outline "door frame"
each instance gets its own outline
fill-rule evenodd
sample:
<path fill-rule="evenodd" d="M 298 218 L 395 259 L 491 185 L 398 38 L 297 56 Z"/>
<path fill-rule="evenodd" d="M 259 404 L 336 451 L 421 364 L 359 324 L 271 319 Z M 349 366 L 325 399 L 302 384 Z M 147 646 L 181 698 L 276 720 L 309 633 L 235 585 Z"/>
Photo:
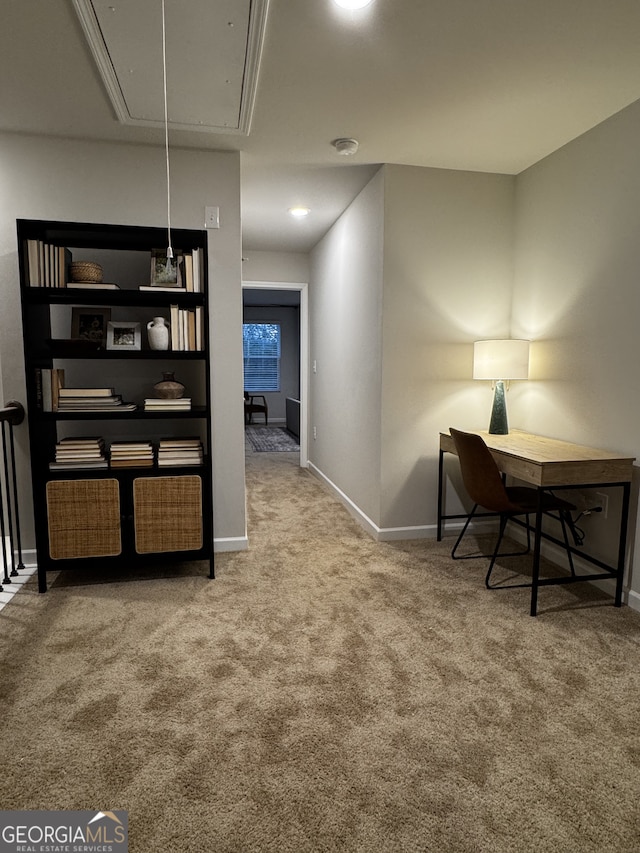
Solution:
<path fill-rule="evenodd" d="M 300 366 L 300 467 L 308 468 L 309 464 L 308 453 L 308 402 L 309 380 L 309 327 L 308 304 L 308 284 L 287 282 L 242 280 L 242 289 L 285 290 L 298 291 L 300 295 L 300 351 L 299 356 Z"/>

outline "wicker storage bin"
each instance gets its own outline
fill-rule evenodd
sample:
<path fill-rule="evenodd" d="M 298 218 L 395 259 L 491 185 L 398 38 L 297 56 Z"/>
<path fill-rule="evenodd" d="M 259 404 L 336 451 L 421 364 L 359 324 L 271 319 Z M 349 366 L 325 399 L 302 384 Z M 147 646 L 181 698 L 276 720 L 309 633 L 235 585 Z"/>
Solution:
<path fill-rule="evenodd" d="M 118 480 L 113 479 L 93 479 L 95 480 L 49 481 L 46 488 L 48 522 L 49 550 L 51 560 L 93 557 L 116 556 L 122 552 L 119 488 Z"/>
<path fill-rule="evenodd" d="M 135 548 L 137 553 L 159 553 L 201 549 L 203 544 L 202 495 L 202 481 L 200 476 L 181 475 L 164 477 L 141 477 L 134 480 L 134 502 Z"/>
<path fill-rule="evenodd" d="M 70 278 L 71 282 L 102 282 L 103 276 L 103 271 L 101 266 L 97 263 L 85 261 L 77 261 L 70 264 Z"/>

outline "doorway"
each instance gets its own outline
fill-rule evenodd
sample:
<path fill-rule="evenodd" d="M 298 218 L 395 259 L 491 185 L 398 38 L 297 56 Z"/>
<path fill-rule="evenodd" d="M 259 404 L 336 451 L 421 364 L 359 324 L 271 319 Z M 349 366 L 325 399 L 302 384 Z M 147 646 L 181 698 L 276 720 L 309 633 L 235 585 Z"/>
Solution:
<path fill-rule="evenodd" d="M 299 343 L 297 357 L 298 392 L 300 403 L 300 432 L 299 436 L 300 452 L 300 467 L 308 467 L 308 405 L 309 345 L 308 294 L 308 285 L 304 283 L 294 283 L 251 281 L 246 281 L 242 283 L 243 293 L 243 310 L 260 308 L 264 313 L 265 319 L 276 320 L 278 310 L 296 309 L 299 317 L 298 324 Z M 275 413 L 279 420 L 285 418 L 285 397 L 288 393 L 286 388 L 282 398 L 278 403 L 282 411 Z M 271 409 L 269 415 L 271 420 Z"/>

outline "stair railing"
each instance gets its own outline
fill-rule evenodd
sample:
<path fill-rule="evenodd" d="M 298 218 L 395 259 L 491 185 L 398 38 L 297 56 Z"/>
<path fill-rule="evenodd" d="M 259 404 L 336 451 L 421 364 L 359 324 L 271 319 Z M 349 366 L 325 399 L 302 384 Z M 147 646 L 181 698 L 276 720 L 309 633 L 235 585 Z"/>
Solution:
<path fill-rule="evenodd" d="M 14 428 L 23 422 L 25 415 L 24 407 L 19 402 L 9 401 L 0 411 L 0 423 L 2 446 L 2 467 L 4 475 L 3 480 L 0 484 L 0 538 L 4 571 L 2 584 L 11 584 L 11 578 L 18 575 L 20 569 L 24 569 L 21 540 L 18 501 L 17 481 L 15 459 Z M 0 592 L 4 588 L 0 584 Z"/>

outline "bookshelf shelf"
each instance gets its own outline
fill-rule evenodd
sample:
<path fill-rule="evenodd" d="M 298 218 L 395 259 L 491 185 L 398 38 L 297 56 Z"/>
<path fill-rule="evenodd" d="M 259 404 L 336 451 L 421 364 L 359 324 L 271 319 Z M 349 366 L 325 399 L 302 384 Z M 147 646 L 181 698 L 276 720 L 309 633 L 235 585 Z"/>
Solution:
<path fill-rule="evenodd" d="M 48 572 L 85 566 L 105 569 L 182 560 L 204 560 L 210 578 L 214 578 L 212 480 L 210 451 L 211 422 L 208 329 L 207 241 L 205 231 L 172 229 L 172 242 L 182 278 L 174 290 L 150 289 L 154 258 L 166 243 L 166 229 L 18 219 L 17 226 L 29 429 L 39 589 L 46 592 Z M 109 349 L 103 327 L 96 338 L 79 343 L 73 336 L 73 319 L 84 306 L 111 329 L 130 325 L 137 329 L 134 349 Z M 148 411 L 144 407 L 162 373 L 173 370 L 194 402 L 189 410 Z M 69 278 L 71 260 L 100 265 L 105 279 L 118 287 L 74 287 Z M 154 462 L 119 465 L 108 462 L 109 448 L 125 444 L 145 445 Z M 157 315 L 171 323 L 171 350 L 151 350 L 145 325 Z M 76 408 L 92 388 L 111 400 L 103 409 L 88 411 Z M 179 441 L 162 459 L 170 458 L 169 464 L 158 465 L 158 446 Z M 70 410 L 59 410 L 58 396 L 64 395 Z M 80 467 L 83 458 L 91 459 L 98 454 L 92 467 Z M 132 411 L 122 407 L 129 400 L 138 406 Z"/>

